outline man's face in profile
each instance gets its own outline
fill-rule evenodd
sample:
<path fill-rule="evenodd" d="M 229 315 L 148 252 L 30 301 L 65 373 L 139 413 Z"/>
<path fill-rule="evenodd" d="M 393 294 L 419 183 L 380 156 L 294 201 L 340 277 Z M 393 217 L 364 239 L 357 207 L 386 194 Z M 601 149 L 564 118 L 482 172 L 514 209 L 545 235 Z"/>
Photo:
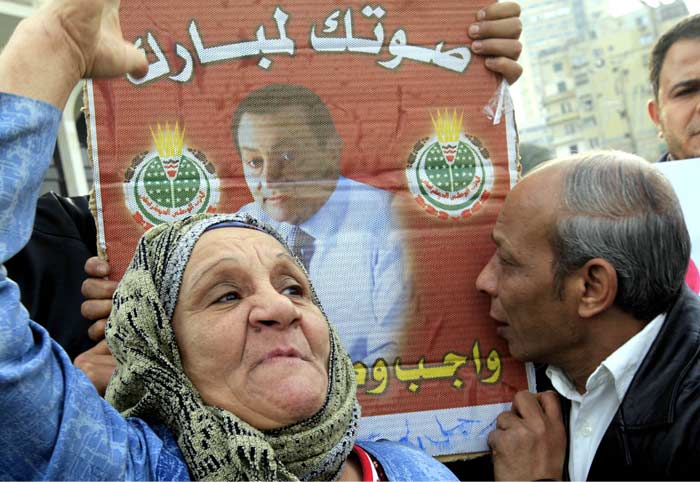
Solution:
<path fill-rule="evenodd" d="M 308 219 L 319 210 L 335 187 L 338 177 L 340 143 L 336 133 L 324 142 L 318 140 L 307 120 L 306 110 L 303 106 L 289 105 L 273 113 L 259 114 L 245 112 L 241 118 L 238 130 L 238 140 L 245 178 L 253 198 L 269 216 L 277 221 L 298 224 Z"/>

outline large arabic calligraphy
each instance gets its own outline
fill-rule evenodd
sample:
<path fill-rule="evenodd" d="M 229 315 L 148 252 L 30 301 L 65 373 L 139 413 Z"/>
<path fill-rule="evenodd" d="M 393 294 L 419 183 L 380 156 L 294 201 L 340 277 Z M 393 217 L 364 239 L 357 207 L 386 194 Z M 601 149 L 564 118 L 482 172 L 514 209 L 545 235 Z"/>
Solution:
<path fill-rule="evenodd" d="M 373 55 L 379 55 L 384 46 L 392 58 L 376 61 L 378 65 L 390 70 L 397 69 L 405 58 L 432 65 L 463 74 L 471 60 L 471 53 L 467 45 L 443 51 L 446 42 L 440 41 L 432 48 L 409 44 L 406 30 L 402 28 L 396 30 L 386 46 L 384 27 L 381 22 L 376 23 L 373 30 L 374 38 L 355 37 L 353 33 L 353 12 L 349 7 L 342 16 L 342 30 L 340 20 L 342 10 L 336 9 L 326 18 L 320 36 L 315 25 L 311 26 L 309 37 L 312 50 L 321 53 L 341 53 L 346 52 Z M 260 25 L 256 30 L 255 39 L 217 45 L 205 46 L 197 21 L 193 19 L 189 22 L 188 33 L 199 64 L 203 65 L 259 56 L 258 66 L 266 71 L 273 65 L 268 56 L 274 54 L 295 55 L 295 41 L 287 36 L 287 23 L 290 17 L 281 7 L 277 6 L 272 16 L 277 26 L 278 38 L 267 38 L 264 25 Z M 145 35 L 149 50 L 156 59 L 142 78 L 126 76 L 133 85 L 143 85 L 166 77 L 172 81 L 183 83 L 191 80 L 195 70 L 194 55 L 181 43 L 175 42 L 175 54 L 185 62 L 179 72 L 173 72 L 169 62 L 154 34 L 148 30 Z M 380 5 L 373 7 L 366 5 L 359 12 L 367 19 L 375 18 L 381 20 L 388 12 Z M 136 47 L 146 52 L 143 37 L 138 37 L 135 42 Z M 340 29 L 345 33 L 341 36 L 330 36 Z"/>
<path fill-rule="evenodd" d="M 464 381 L 457 375 L 461 369 L 471 363 L 480 383 L 487 384 L 495 384 L 499 382 L 502 372 L 501 357 L 497 350 L 491 349 L 484 362 L 481 355 L 481 349 L 479 341 L 475 340 L 472 346 L 471 359 L 469 355 L 452 352 L 445 354 L 441 363 L 426 363 L 424 356 L 409 368 L 405 368 L 400 357 L 395 359 L 393 366 L 393 376 L 400 382 L 404 383 L 409 392 L 417 393 L 423 380 L 451 380 L 452 386 L 456 389 L 462 388 Z M 385 359 L 379 358 L 374 363 L 371 369 L 371 380 L 376 383 L 370 387 L 369 372 L 368 366 L 361 362 L 353 363 L 358 387 L 365 387 L 365 393 L 372 395 L 379 395 L 384 393 L 388 387 L 392 372 Z"/>

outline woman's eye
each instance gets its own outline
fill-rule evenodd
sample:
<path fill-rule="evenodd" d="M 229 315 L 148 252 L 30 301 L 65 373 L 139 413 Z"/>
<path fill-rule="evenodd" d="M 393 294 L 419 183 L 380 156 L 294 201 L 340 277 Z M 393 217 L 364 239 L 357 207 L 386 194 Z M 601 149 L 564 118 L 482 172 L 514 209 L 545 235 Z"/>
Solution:
<path fill-rule="evenodd" d="M 218 298 L 216 302 L 219 303 L 224 303 L 229 302 L 236 301 L 240 299 L 240 296 L 235 292 L 229 292 Z"/>
<path fill-rule="evenodd" d="M 302 296 L 303 294 L 303 289 L 301 286 L 297 285 L 293 285 L 283 289 L 281 293 L 288 296 Z"/>

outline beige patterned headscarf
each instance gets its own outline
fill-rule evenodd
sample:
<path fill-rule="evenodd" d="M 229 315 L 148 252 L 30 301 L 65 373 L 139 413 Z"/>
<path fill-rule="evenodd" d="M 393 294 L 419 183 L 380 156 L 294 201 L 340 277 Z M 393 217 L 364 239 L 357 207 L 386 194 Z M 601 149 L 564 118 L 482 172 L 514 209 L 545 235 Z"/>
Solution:
<path fill-rule="evenodd" d="M 134 257 L 113 297 L 113 309 L 106 328 L 107 341 L 117 361 L 117 367 L 105 397 L 126 417 L 140 417 L 148 422 L 165 424 L 174 433 L 193 479 L 241 480 L 336 480 L 355 441 L 360 411 L 356 398 L 356 387 L 352 362 L 340 343 L 335 329 L 329 324 L 330 342 L 329 383 L 324 406 L 312 417 L 273 431 L 260 431 L 241 420 L 233 413 L 204 403 L 198 391 L 184 372 L 171 323 L 184 271 L 195 243 L 207 228 L 222 223 L 233 223 L 268 233 L 290 250 L 276 232 L 248 215 L 198 215 L 185 220 L 152 228 L 141 238 Z M 312 288 L 313 302 L 323 311 Z"/>

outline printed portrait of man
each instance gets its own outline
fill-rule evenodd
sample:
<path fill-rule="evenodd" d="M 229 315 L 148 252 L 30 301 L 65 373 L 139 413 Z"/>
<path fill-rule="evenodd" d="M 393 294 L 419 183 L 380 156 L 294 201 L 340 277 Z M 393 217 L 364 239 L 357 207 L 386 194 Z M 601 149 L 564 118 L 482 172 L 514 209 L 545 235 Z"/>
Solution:
<path fill-rule="evenodd" d="M 328 108 L 320 97 L 306 87 L 286 84 L 273 84 L 251 92 L 236 106 L 231 127 L 233 141 L 243 164 L 243 172 L 253 201 L 240 209 L 268 223 L 281 233 L 305 265 L 328 317 L 338 327 L 340 335 L 353 360 L 371 362 L 381 356 L 392 362 L 398 348 L 406 301 L 410 290 L 406 280 L 399 234 L 392 221 L 392 193 L 343 177 L 340 164 L 343 141 L 337 131 Z"/>

